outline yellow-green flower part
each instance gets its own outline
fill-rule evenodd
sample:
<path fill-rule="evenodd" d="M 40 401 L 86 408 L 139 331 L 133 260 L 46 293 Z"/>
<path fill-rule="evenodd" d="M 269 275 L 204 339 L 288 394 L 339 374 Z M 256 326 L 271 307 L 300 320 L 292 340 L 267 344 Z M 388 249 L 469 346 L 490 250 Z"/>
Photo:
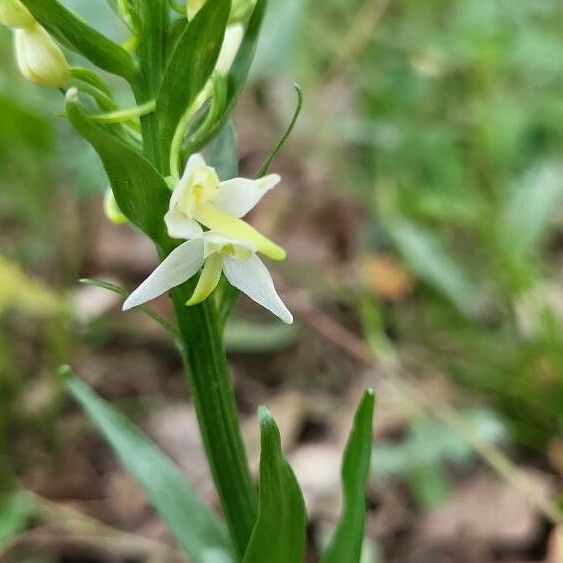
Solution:
<path fill-rule="evenodd" d="M 104 198 L 104 210 L 105 214 L 109 221 L 115 224 L 124 224 L 128 222 L 128 218 L 124 215 L 118 205 L 113 192 L 111 188 L 107 188 Z"/>
<path fill-rule="evenodd" d="M 34 25 L 36 22 L 33 16 L 19 0 L 0 0 L 0 24 L 1 24 L 9 28 L 19 28 L 28 27 Z"/>
<path fill-rule="evenodd" d="M 43 27 L 37 24 L 28 27 L 16 29 L 14 37 L 16 59 L 21 72 L 27 80 L 37 85 L 55 88 L 66 85 L 70 76 L 70 68 L 62 51 Z"/>
<path fill-rule="evenodd" d="M 195 153 L 189 159 L 182 177 L 172 193 L 169 208 L 165 218 L 168 233 L 171 237 L 188 240 L 201 237 L 203 231 L 201 225 L 227 237 L 241 241 L 246 241 L 254 245 L 259 252 L 275 260 L 283 260 L 286 256 L 285 250 L 261 234 L 242 219 L 264 196 L 280 182 L 280 177 L 274 173 L 257 180 L 237 178 L 221 182 L 213 168 L 207 165 L 201 155 Z"/>

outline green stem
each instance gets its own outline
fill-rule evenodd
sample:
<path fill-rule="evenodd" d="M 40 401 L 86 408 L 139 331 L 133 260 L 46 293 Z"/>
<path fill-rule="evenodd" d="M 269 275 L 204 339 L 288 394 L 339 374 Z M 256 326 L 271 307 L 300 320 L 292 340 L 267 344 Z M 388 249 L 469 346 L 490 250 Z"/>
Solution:
<path fill-rule="evenodd" d="M 210 300 L 189 309 L 185 304 L 193 290 L 192 284 L 188 283 L 173 290 L 172 295 L 178 326 L 183 357 L 188 372 L 191 389 L 201 434 L 210 468 L 236 550 L 242 559 L 256 520 L 257 500 L 241 435 L 238 412 L 223 345 L 222 332 L 214 302 Z M 166 60 L 166 43 L 169 21 L 168 0 L 140 0 L 138 5 L 141 25 L 138 54 L 140 63 L 140 80 L 133 85 L 138 105 L 157 99 L 157 111 L 141 117 L 145 155 L 165 177 L 169 174 L 170 155 L 159 137 L 158 95 Z M 172 248 L 167 248 L 161 252 L 163 258 Z"/>
<path fill-rule="evenodd" d="M 157 99 L 166 63 L 167 40 L 169 21 L 169 10 L 167 0 L 140 0 L 138 9 L 141 29 L 139 30 L 140 42 L 138 48 L 138 53 L 140 65 L 140 79 L 134 86 L 136 100 L 139 105 Z M 141 117 L 141 124 L 143 133 L 145 154 L 162 174 L 167 174 L 168 163 L 163 145 L 159 140 L 157 114 L 151 113 Z"/>
<path fill-rule="evenodd" d="M 189 370 L 191 388 L 201 433 L 209 464 L 231 534 L 238 552 L 242 559 L 256 519 L 256 493 L 253 486 L 241 435 L 237 407 L 223 346 L 222 333 L 213 301 L 209 300 L 188 309 L 185 304 L 192 289 L 185 284 L 171 292 L 180 332 L 184 359 Z"/>

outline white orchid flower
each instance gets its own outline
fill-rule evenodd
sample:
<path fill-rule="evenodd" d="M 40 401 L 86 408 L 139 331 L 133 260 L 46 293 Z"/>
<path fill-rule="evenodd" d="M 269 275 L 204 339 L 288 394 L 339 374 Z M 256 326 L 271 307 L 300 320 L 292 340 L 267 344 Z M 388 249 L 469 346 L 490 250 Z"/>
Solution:
<path fill-rule="evenodd" d="M 222 272 L 230 283 L 257 303 L 270 311 L 286 323 L 291 324 L 294 318 L 280 298 L 276 290 L 270 273 L 256 253 L 257 249 L 253 244 L 228 237 L 209 231 L 178 246 L 128 298 L 123 305 L 124 311 L 147 302 L 163 294 L 194 276 L 203 267 L 199 280 L 192 296 L 186 305 L 194 305 L 206 299 L 218 285 Z"/>
<path fill-rule="evenodd" d="M 272 189 L 280 182 L 280 176 L 272 174 L 256 180 L 237 178 L 221 182 L 213 168 L 206 165 L 202 155 L 194 154 L 189 159 L 183 175 L 172 194 L 168 211 L 165 216 L 165 221 L 169 235 L 174 238 L 186 239 L 201 238 L 203 232 L 200 224 L 231 239 L 247 241 L 255 246 L 258 251 L 275 260 L 282 260 L 287 256 L 283 249 L 265 237 L 241 219 Z"/>
<path fill-rule="evenodd" d="M 60 87 L 66 84 L 70 76 L 70 68 L 62 51 L 43 27 L 38 24 L 34 24 L 29 26 L 15 29 L 14 34 L 14 39 L 16 59 L 21 72 L 28 81 L 41 86 L 50 87 Z"/>

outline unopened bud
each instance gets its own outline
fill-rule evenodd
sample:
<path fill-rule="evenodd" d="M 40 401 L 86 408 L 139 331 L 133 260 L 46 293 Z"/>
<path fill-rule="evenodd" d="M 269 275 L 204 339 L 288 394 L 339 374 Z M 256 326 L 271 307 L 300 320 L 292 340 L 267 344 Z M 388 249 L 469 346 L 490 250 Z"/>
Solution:
<path fill-rule="evenodd" d="M 65 85 L 69 79 L 70 71 L 69 66 L 62 51 L 43 27 L 38 24 L 32 26 L 15 30 L 15 49 L 18 66 L 26 79 L 35 84 L 47 87 L 60 87 Z"/>
<path fill-rule="evenodd" d="M 16 28 L 32 26 L 36 23 L 34 18 L 24 5 L 18 0 L 0 0 L 0 24 L 10 28 Z"/>

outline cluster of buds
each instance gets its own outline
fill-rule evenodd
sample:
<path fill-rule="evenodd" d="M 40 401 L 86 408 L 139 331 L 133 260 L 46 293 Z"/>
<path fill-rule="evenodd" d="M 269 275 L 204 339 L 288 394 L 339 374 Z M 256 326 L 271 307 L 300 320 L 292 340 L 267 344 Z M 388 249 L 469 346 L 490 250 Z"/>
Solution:
<path fill-rule="evenodd" d="M 35 84 L 47 87 L 62 87 L 67 83 L 70 75 L 70 68 L 62 51 L 42 26 L 37 22 L 33 16 L 19 0 L 0 0 L 0 24 L 13 30 L 16 59 L 21 72 L 26 79 Z"/>

